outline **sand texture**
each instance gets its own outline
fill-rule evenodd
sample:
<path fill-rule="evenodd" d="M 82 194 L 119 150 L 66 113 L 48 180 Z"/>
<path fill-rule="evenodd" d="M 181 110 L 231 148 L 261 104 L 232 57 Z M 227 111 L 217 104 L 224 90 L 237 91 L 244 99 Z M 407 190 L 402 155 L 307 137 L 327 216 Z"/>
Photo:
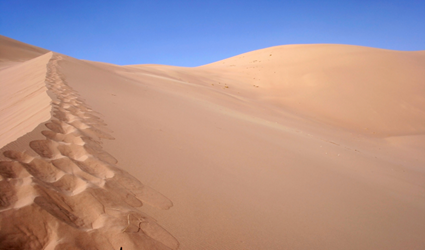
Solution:
<path fill-rule="evenodd" d="M 0 206 L 1 220 L 0 249 L 116 249 L 124 245 L 126 249 L 178 249 L 178 242 L 152 218 L 137 209 L 145 203 L 161 209 L 168 209 L 173 205 L 170 200 L 146 186 L 125 171 L 116 167 L 117 160 L 102 149 L 102 139 L 113 139 L 101 118 L 84 103 L 73 89 L 67 85 L 57 70 L 57 62 L 61 57 L 50 52 L 45 56 L 52 57 L 47 66 L 46 80 L 45 85 L 55 98 L 52 102 L 52 118 L 45 124 L 46 130 L 40 131 L 46 139 L 29 141 L 29 146 L 37 155 L 32 155 L 4 147 L 3 155 L 10 160 L 0 161 L 0 174 L 2 178 L 0 185 Z M 24 100 L 36 104 L 41 101 L 30 99 Z M 36 124 L 38 120 L 26 120 L 27 123 Z M 4 70 L 9 75 L 15 71 Z"/>
<path fill-rule="evenodd" d="M 124 66 L 80 60 L 0 37 L 0 48 L 11 48 L 0 59 L 4 67 L 0 69 L 1 83 L 0 116 L 4 120 L 0 127 L 0 249 L 186 249 L 425 249 L 425 51 L 405 52 L 344 45 L 287 45 L 258 50 L 199 67 L 189 68 L 160 65 L 132 65 Z"/>
<path fill-rule="evenodd" d="M 0 76 L 2 87 L 0 94 L 0 119 L 2 123 L 0 130 L 0 147 L 4 146 L 10 142 L 15 140 L 27 133 L 32 131 L 39 123 L 46 121 L 50 118 L 50 104 L 51 100 L 46 92 L 45 78 L 46 74 L 46 65 L 50 58 L 52 53 L 50 52 L 44 55 L 20 64 L 12 66 L 0 71 Z"/>

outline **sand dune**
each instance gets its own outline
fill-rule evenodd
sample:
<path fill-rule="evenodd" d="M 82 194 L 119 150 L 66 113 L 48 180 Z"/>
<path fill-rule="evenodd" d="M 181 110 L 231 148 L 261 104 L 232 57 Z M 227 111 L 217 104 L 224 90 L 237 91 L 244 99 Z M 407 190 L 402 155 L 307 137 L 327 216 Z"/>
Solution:
<path fill-rule="evenodd" d="M 49 52 L 48 50 L 20 42 L 16 40 L 0 35 L 0 70 L 5 68 L 40 56 Z"/>
<path fill-rule="evenodd" d="M 242 93 L 262 102 L 268 102 L 283 110 L 287 110 L 299 116 L 304 116 L 316 121 L 322 122 L 364 134 L 382 136 L 401 135 L 421 133 L 425 132 L 424 121 L 425 105 L 423 95 L 425 91 L 423 81 L 425 77 L 425 58 L 423 52 L 410 52 L 392 51 L 355 46 L 323 44 L 325 45 L 295 45 L 275 47 L 254 51 L 190 70 L 176 67 L 152 66 L 129 66 L 140 70 L 155 69 L 154 74 L 166 74 L 191 81 L 193 76 L 202 77 L 205 84 L 227 85 L 229 91 L 233 90 Z"/>
<path fill-rule="evenodd" d="M 9 145 L 4 148 L 3 155 L 11 160 L 0 161 L 1 189 L 1 220 L 0 249 L 116 249 L 123 245 L 128 249 L 176 249 L 179 243 L 153 219 L 136 209 L 146 203 L 162 209 L 168 209 L 173 205 L 167 198 L 146 186 L 126 172 L 116 167 L 117 160 L 102 149 L 101 139 L 114 139 L 103 128 L 103 122 L 80 98 L 76 92 L 66 84 L 57 67 L 58 56 L 50 53 L 42 58 L 47 72 L 39 85 L 44 86 L 43 94 L 47 96 L 45 86 L 55 97 L 47 103 L 48 118 L 51 122 L 45 123 L 47 130 L 41 132 L 47 139 L 29 141 L 29 147 L 38 155 L 33 155 L 18 151 L 8 150 Z M 9 69 L 2 71 L 6 76 L 19 74 L 30 70 L 14 66 L 18 72 Z M 38 99 L 25 98 L 23 101 L 30 103 L 27 108 L 40 103 Z M 19 110 L 13 114 L 22 113 L 19 103 L 8 105 Z M 13 127 L 22 133 L 27 128 Z M 39 122 L 29 119 L 24 121 L 33 124 Z M 33 83 L 23 81 L 27 88 Z M 18 91 L 6 85 L 12 93 Z M 6 118 L 15 125 L 21 123 Z M 12 134 L 10 128 L 5 134 Z M 52 119 L 50 119 L 50 107 L 52 111 Z"/>
<path fill-rule="evenodd" d="M 423 249 L 425 245 L 425 142 L 424 138 L 425 106 L 425 56 L 424 52 L 404 52 L 343 45 L 293 45 L 273 47 L 248 53 L 196 68 L 188 68 L 158 65 L 134 65 L 124 66 L 79 60 L 55 53 L 35 56 L 17 64 L 22 54 L 12 51 L 2 60 L 13 65 L 0 71 L 4 76 L 13 77 L 23 71 L 41 75 L 45 65 L 45 83 L 49 96 L 49 117 L 41 119 L 26 119 L 27 127 L 1 126 L 2 131 L 14 131 L 15 136 L 4 140 L 0 165 L 1 212 L 0 249 L 127 249 L 283 249 Z M 25 46 L 16 42 L 15 51 L 28 51 Z M 41 84 L 23 78 L 22 86 Z M 11 94 L 20 89 L 8 88 Z M 20 108 L 17 100 L 11 107 Z M 39 101 L 23 98 L 33 104 Z"/>
<path fill-rule="evenodd" d="M 50 52 L 46 54 L 25 62 L 12 66 L 0 71 L 0 77 L 2 84 L 2 90 L 0 93 L 0 119 L 2 123 L 0 130 L 0 148 L 31 131 L 42 122 L 47 121 L 50 117 L 50 99 L 46 92 L 45 80 L 46 70 L 46 65 L 53 53 Z"/>

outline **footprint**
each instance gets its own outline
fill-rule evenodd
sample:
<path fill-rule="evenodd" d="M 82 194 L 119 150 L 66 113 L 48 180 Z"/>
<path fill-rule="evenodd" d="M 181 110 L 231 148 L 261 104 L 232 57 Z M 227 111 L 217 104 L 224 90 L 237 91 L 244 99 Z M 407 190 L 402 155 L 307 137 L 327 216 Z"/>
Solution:
<path fill-rule="evenodd" d="M 0 181 L 0 211 L 2 210 L 10 207 L 18 200 L 16 194 L 15 188 L 13 182 L 15 181 L 11 180 L 3 179 L 5 180 Z"/>
<path fill-rule="evenodd" d="M 48 182 L 48 183 L 57 181 L 60 178 L 65 174 L 57 168 L 52 164 L 42 159 L 36 158 L 34 158 L 30 163 L 26 164 L 22 164 L 23 166 L 27 171 L 29 173 L 36 178 L 44 182 Z"/>
<path fill-rule="evenodd" d="M 57 148 L 62 155 L 65 156 L 66 156 L 74 160 L 80 161 L 84 161 L 88 156 L 88 154 L 84 146 L 73 144 L 68 144 L 70 145 L 64 144 L 60 144 Z"/>
<path fill-rule="evenodd" d="M 75 164 L 82 170 L 94 176 L 104 179 L 108 179 L 113 177 L 114 176 L 114 172 L 103 162 L 97 159 L 90 156 L 88 158 L 83 161 L 74 161 Z"/>
<path fill-rule="evenodd" d="M 49 183 L 44 183 L 45 185 L 54 190 L 63 194 L 66 195 L 70 196 L 78 194 L 84 191 L 87 187 L 87 182 L 78 177 L 74 175 L 66 174 L 64 174 L 60 179 L 55 182 Z"/>
<path fill-rule="evenodd" d="M 65 134 L 65 132 L 61 126 L 61 125 L 53 123 L 49 122 L 51 123 L 46 123 L 45 126 L 52 131 L 58 133 Z"/>
<path fill-rule="evenodd" d="M 51 93 L 57 96 L 52 102 L 52 119 L 44 125 L 49 129 L 41 132 L 46 138 L 45 140 L 34 140 L 29 143 L 30 148 L 40 156 L 33 157 L 26 153 L 8 150 L 2 153 L 12 161 L 0 161 L 0 222 L 2 247 L 13 249 L 114 249 L 119 239 L 135 249 L 177 249 L 179 244 L 177 240 L 155 222 L 157 221 L 137 210 L 145 203 L 161 209 L 169 209 L 173 203 L 161 194 L 146 186 L 129 174 L 116 166 L 117 160 L 102 148 L 102 139 L 115 139 L 109 134 L 113 131 L 108 129 L 100 114 L 92 110 L 79 95 L 65 82 L 62 74 L 57 70 L 58 62 L 61 56 L 54 54 L 47 66 L 46 85 Z"/>
<path fill-rule="evenodd" d="M 4 179 L 15 178 L 24 178 L 29 176 L 29 174 L 25 169 L 22 164 L 16 161 L 0 161 L 0 174 Z"/>
<path fill-rule="evenodd" d="M 29 145 L 34 151 L 42 157 L 52 159 L 50 158 L 55 158 L 59 156 L 60 154 L 60 152 L 58 151 L 56 143 L 50 140 L 34 140 L 36 141 L 31 141 Z"/>
<path fill-rule="evenodd" d="M 4 156 L 12 160 L 15 160 L 24 163 L 28 163 L 32 161 L 33 157 L 30 156 L 24 152 L 19 152 L 11 150 L 6 150 L 8 151 L 4 151 L 3 154 Z"/>
<path fill-rule="evenodd" d="M 136 198 L 140 200 L 144 203 L 151 205 L 151 206 L 165 210 L 167 210 L 173 206 L 173 204 L 170 200 L 160 193 L 154 190 L 149 187 L 144 185 L 138 180 L 129 174 L 121 170 L 120 173 L 116 173 L 112 180 L 118 183 L 135 194 Z"/>
<path fill-rule="evenodd" d="M 92 224 L 100 215 L 104 213 L 104 208 L 102 204 L 88 192 L 83 192 L 73 196 L 64 196 L 45 186 L 40 184 L 34 186 L 40 195 L 34 199 L 34 203 L 35 203 L 60 220 L 75 228 L 87 230 L 92 228 Z"/>
<path fill-rule="evenodd" d="M 143 233 L 155 240 L 159 242 L 172 249 L 178 249 L 179 245 L 178 241 L 172 236 L 164 229 L 157 224 L 153 219 L 141 213 L 136 213 L 132 212 L 127 215 L 128 219 L 128 225 L 123 231 L 130 234 Z"/>

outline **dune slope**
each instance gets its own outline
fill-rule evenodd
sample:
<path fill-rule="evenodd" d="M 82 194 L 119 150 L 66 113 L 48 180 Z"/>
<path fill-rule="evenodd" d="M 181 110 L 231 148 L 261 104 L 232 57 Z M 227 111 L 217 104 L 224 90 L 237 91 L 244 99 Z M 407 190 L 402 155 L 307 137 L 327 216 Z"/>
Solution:
<path fill-rule="evenodd" d="M 3 87 L 7 90 L 2 111 L 6 122 L 2 125 L 2 143 L 8 144 L 1 149 L 0 166 L 0 249 L 117 249 L 123 246 L 127 249 L 178 249 L 179 242 L 158 224 L 153 218 L 142 212 L 143 203 L 162 209 L 168 209 L 173 205 L 169 199 L 147 186 L 143 185 L 140 181 L 116 166 L 117 161 L 113 156 L 102 149 L 102 139 L 114 140 L 104 122 L 95 111 L 89 108 L 74 90 L 66 82 L 63 76 L 57 69 L 57 63 L 62 57 L 49 51 L 47 54 L 0 71 L 7 81 L 2 82 Z M 46 73 L 42 74 L 39 68 L 43 68 Z M 27 131 L 32 125 L 33 131 Z"/>
<path fill-rule="evenodd" d="M 47 53 L 49 51 L 45 49 L 23 43 L 19 41 L 0 35 L 0 69 L 8 67 L 15 64 L 29 60 Z"/>
<path fill-rule="evenodd" d="M 404 52 L 376 49 L 356 46 L 336 45 L 299 45 L 269 48 L 245 54 L 206 66 L 204 68 L 225 69 L 239 72 L 252 78 L 250 82 L 262 89 L 261 96 L 271 102 L 298 114 L 307 116 L 319 121 L 326 122 L 339 127 L 343 127 L 357 132 L 382 136 L 424 133 L 425 129 L 424 125 L 425 103 L 424 95 L 425 91 L 423 81 L 425 77 L 425 58 L 422 52 Z"/>
<path fill-rule="evenodd" d="M 270 103 L 281 109 L 289 111 L 299 116 L 304 116 L 313 120 L 326 123 L 360 133 L 379 136 L 404 135 L 421 133 L 425 131 L 424 123 L 425 101 L 423 97 L 425 92 L 423 81 L 425 77 L 425 57 L 423 51 L 413 52 L 394 51 L 355 46 L 322 44 L 324 45 L 293 45 L 273 47 L 247 53 L 197 68 L 190 71 L 194 75 L 204 77 L 203 82 L 221 86 L 227 83 L 228 89 L 232 94 L 236 91 L 247 94 L 260 101 Z M 166 69 L 161 72 L 172 71 L 174 76 L 184 76 L 187 69 L 175 67 L 151 66 L 138 65 L 128 67 L 155 69 L 157 74 L 159 68 Z"/>
<path fill-rule="evenodd" d="M 0 148 L 31 131 L 42 122 L 47 121 L 50 117 L 50 99 L 46 92 L 45 80 L 46 74 L 46 65 L 52 55 L 51 52 L 33 59 L 10 67 L 0 71 L 0 76 L 2 87 L 0 94 L 0 119 L 2 123 L 0 130 Z"/>
<path fill-rule="evenodd" d="M 392 51 L 345 45 L 296 45 L 276 47 L 255 51 L 196 68 L 187 68 L 158 65 L 137 65 L 123 66 L 79 60 L 54 53 L 47 66 L 47 86 L 53 101 L 50 121 L 1 149 L 6 158 L 2 162 L 2 200 L 0 240 L 12 246 L 19 240 L 34 234 L 33 240 L 21 243 L 47 249 L 150 249 L 295 249 L 425 249 L 425 162 L 424 107 L 425 96 L 424 53 Z M 153 187 L 157 192 L 140 183 Z"/>
<path fill-rule="evenodd" d="M 94 107 L 110 115 L 108 123 L 115 132 L 117 144 L 108 142 L 105 147 L 115 152 L 122 165 L 137 177 L 159 189 L 174 201 L 175 207 L 166 214 L 152 211 L 180 242 L 182 249 L 218 248 L 241 249 L 280 249 L 284 248 L 305 249 L 377 249 L 422 248 L 425 244 L 423 240 L 424 170 L 425 159 L 421 152 L 425 149 L 423 126 L 424 77 L 422 67 L 424 61 L 423 52 L 398 52 L 353 46 L 331 45 L 308 45 L 302 46 L 285 46 L 255 51 L 209 65 L 195 68 L 186 68 L 156 65 L 134 65 L 121 67 L 107 64 L 66 59 L 60 64 L 64 73 L 75 88 L 89 97 Z"/>

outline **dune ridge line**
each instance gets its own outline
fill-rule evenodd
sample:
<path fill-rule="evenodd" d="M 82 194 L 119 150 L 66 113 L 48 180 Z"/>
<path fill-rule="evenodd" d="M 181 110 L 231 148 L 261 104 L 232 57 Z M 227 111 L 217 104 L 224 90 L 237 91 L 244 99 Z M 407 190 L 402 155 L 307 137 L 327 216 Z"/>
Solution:
<path fill-rule="evenodd" d="M 141 211 L 140 207 L 145 203 L 160 209 L 169 209 L 173 203 L 166 197 L 143 184 L 127 172 L 117 167 L 117 159 L 102 149 L 102 139 L 114 140 L 100 115 L 91 109 L 78 94 L 68 85 L 58 68 L 62 55 L 52 54 L 47 66 L 47 72 L 45 81 L 48 91 L 52 93 L 52 118 L 44 124 L 48 130 L 41 131 L 47 139 L 30 141 L 29 146 L 39 156 L 34 156 L 28 153 L 5 149 L 2 154 L 11 160 L 0 161 L 0 249 L 118 249 L 122 247 L 126 249 L 177 249 L 179 245 L 178 241 L 150 217 Z"/>

